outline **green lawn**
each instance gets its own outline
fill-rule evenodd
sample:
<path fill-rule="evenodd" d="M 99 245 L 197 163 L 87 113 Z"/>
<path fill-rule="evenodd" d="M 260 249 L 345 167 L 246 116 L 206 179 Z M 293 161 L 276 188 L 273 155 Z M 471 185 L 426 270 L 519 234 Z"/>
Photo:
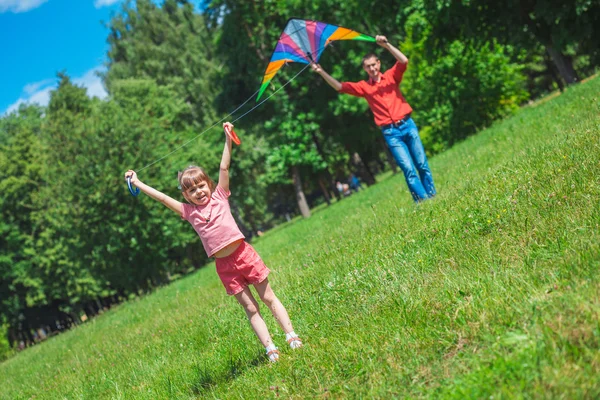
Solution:
<path fill-rule="evenodd" d="M 531 106 L 430 160 L 439 194 L 435 200 L 414 206 L 401 176 L 396 175 L 360 193 L 313 213 L 313 217 L 272 230 L 254 244 L 272 270 L 270 280 L 307 346 L 291 352 L 271 315 L 264 315 L 282 352 L 281 363 L 269 364 L 239 305 L 225 294 L 212 265 L 140 299 L 122 305 L 80 327 L 26 350 L 0 365 L 0 397 L 7 399 L 32 398 L 303 398 L 312 397 L 355 398 L 600 398 L 600 78 L 575 86 L 557 98 Z"/>

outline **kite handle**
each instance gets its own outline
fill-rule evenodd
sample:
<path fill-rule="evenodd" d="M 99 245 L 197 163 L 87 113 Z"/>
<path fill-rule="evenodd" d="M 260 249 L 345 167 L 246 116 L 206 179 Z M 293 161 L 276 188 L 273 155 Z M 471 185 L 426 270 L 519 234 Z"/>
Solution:
<path fill-rule="evenodd" d="M 131 178 L 129 175 L 127 178 L 127 185 L 130 192 L 132 196 L 136 197 L 139 195 L 140 191 L 140 189 L 136 187 L 135 190 L 133 188 L 131 182 Z"/>
<path fill-rule="evenodd" d="M 240 145 L 241 143 L 241 141 L 233 129 L 226 125 L 224 128 L 225 132 L 229 137 L 236 145 Z"/>

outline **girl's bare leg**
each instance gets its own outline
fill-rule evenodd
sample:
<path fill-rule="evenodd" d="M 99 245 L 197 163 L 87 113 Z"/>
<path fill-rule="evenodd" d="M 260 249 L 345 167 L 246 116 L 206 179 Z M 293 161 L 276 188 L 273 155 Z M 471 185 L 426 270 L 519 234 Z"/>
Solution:
<path fill-rule="evenodd" d="M 264 304 L 268 306 L 275 318 L 285 333 L 289 333 L 294 331 L 288 314 L 285 308 L 276 296 L 270 286 L 267 278 L 260 283 L 254 285 L 255 288 Z"/>
<path fill-rule="evenodd" d="M 248 287 L 245 287 L 243 291 L 235 295 L 237 301 L 241 304 L 245 311 L 249 321 L 256 335 L 265 348 L 269 346 L 273 343 L 267 327 L 260 313 L 258 304 Z"/>

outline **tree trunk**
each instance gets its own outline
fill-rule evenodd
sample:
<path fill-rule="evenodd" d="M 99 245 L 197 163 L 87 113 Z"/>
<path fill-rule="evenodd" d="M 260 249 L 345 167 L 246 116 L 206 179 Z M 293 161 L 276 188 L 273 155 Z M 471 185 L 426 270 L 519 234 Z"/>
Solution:
<path fill-rule="evenodd" d="M 250 230 L 242 220 L 241 216 L 240 211 L 236 203 L 230 200 L 230 208 L 238 226 L 246 238 L 250 241 L 255 233 L 255 231 Z"/>
<path fill-rule="evenodd" d="M 394 158 L 393 157 L 383 137 L 380 137 L 378 140 L 384 150 L 388 164 L 390 168 L 393 172 L 395 175 L 398 171 L 398 168 Z"/>
<path fill-rule="evenodd" d="M 319 178 L 318 183 L 322 191 L 324 196 L 327 203 L 327 205 L 331 205 L 331 199 L 326 185 L 322 178 Z"/>
<path fill-rule="evenodd" d="M 368 186 L 372 185 L 376 183 L 375 178 L 372 173 L 368 167 L 363 161 L 360 155 L 355 151 L 351 156 L 351 161 L 353 165 L 356 169 L 358 174 Z"/>
<path fill-rule="evenodd" d="M 13 347 L 18 343 L 18 336 L 17 331 L 15 328 L 11 327 L 9 327 L 8 332 L 8 336 L 9 344 L 12 348 Z"/>
<path fill-rule="evenodd" d="M 375 166 L 374 170 L 375 176 L 379 175 L 381 172 L 385 171 L 386 166 L 386 162 L 384 162 L 380 156 L 380 154 L 378 154 L 373 161 L 375 161 Z"/>
<path fill-rule="evenodd" d="M 293 179 L 296 196 L 297 202 L 301 213 L 304 218 L 309 218 L 311 215 L 310 209 L 308 205 L 302 188 L 302 184 L 301 180 L 300 173 L 297 166 L 293 166 L 292 169 Z"/>
<path fill-rule="evenodd" d="M 559 50 L 555 48 L 551 45 L 546 45 L 546 51 L 550 56 L 560 75 L 567 85 L 573 84 L 578 81 L 578 77 L 573 67 L 571 60 L 566 56 Z"/>
<path fill-rule="evenodd" d="M 560 91 L 563 92 L 565 88 L 565 86 L 563 81 L 560 77 L 556 70 L 556 67 L 549 55 L 547 52 L 544 58 L 544 62 L 551 78 L 558 86 Z"/>
<path fill-rule="evenodd" d="M 550 56 L 561 78 L 569 85 L 577 82 L 578 78 L 572 64 L 571 60 L 562 53 L 561 49 L 555 46 L 552 39 L 552 28 L 546 24 L 532 20 L 531 16 L 534 9 L 532 8 L 535 2 L 520 2 L 520 14 L 523 21 L 533 33 L 537 40 L 545 46 L 547 54 Z"/>
<path fill-rule="evenodd" d="M 336 181 L 328 170 L 326 170 L 326 179 L 329 185 L 330 194 L 331 193 L 333 193 L 333 195 L 336 199 L 338 201 L 342 199 L 342 195 L 339 192 L 336 187 Z"/>
<path fill-rule="evenodd" d="M 326 180 L 329 184 L 329 188 L 334 194 L 336 196 L 337 200 L 341 200 L 341 194 L 337 190 L 335 186 L 335 181 L 329 172 L 328 168 L 325 168 L 324 172 Z M 325 154 L 323 150 L 319 140 L 315 132 L 311 130 L 311 135 L 314 143 L 316 147 L 318 153 L 324 161 L 326 159 Z M 328 205 L 331 203 L 327 199 Z"/>

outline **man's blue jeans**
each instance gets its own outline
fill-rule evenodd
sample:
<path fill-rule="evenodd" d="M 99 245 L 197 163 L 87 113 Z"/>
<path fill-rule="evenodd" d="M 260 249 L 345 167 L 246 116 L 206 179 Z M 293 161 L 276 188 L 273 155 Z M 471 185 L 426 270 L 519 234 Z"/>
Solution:
<path fill-rule="evenodd" d="M 433 197 L 436 193 L 431 172 L 423 146 L 419 136 L 418 129 L 411 117 L 398 126 L 389 126 L 382 129 L 383 136 L 396 162 L 403 172 L 409 189 L 415 201 L 418 202 Z"/>

